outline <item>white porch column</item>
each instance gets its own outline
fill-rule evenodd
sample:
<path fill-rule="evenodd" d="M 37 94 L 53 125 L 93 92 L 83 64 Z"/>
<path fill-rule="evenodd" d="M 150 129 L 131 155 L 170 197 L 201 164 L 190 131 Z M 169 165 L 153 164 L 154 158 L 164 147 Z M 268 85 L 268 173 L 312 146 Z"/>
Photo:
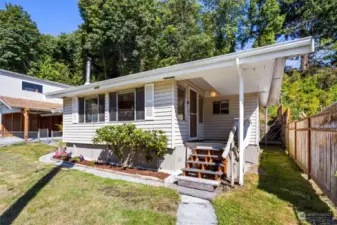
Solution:
<path fill-rule="evenodd" d="M 242 185 L 244 184 L 244 139 L 244 90 L 244 82 L 243 77 L 241 72 L 239 58 L 236 58 L 236 63 L 237 71 L 239 79 L 239 137 L 238 141 L 239 149 L 239 184 Z"/>
<path fill-rule="evenodd" d="M 265 146 L 267 146 L 268 141 L 267 137 L 268 131 L 268 107 L 265 107 Z"/>

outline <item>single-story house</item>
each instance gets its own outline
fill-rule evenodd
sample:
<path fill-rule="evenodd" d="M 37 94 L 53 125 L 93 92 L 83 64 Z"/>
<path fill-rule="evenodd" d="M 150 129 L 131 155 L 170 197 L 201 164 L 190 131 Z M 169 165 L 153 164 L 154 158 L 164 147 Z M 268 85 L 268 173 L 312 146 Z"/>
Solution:
<path fill-rule="evenodd" d="M 217 148 L 221 148 L 225 146 L 235 118 L 239 119 L 238 132 L 238 143 L 240 155 L 240 183 L 243 184 L 243 155 L 246 155 L 245 160 L 252 163 L 257 163 L 260 135 L 259 108 L 271 106 L 277 104 L 279 99 L 285 62 L 287 58 L 310 53 L 314 51 L 313 39 L 310 37 L 209 58 L 143 72 L 107 80 L 61 90 L 46 94 L 51 98 L 63 98 L 63 118 L 64 126 L 63 141 L 67 143 L 68 149 L 77 155 L 81 154 L 86 158 L 94 160 L 102 159 L 106 154 L 104 150 L 106 146 L 94 145 L 92 141 L 97 129 L 107 125 L 112 125 L 126 123 L 134 123 L 138 128 L 163 130 L 169 139 L 167 145 L 170 151 L 163 159 L 149 166 L 166 171 L 175 171 L 184 168 L 188 153 L 186 149 L 190 143 L 196 143 L 208 145 Z M 250 120 L 249 133 L 244 137 L 244 119 Z M 138 158 L 134 165 L 144 166 L 143 160 Z"/>

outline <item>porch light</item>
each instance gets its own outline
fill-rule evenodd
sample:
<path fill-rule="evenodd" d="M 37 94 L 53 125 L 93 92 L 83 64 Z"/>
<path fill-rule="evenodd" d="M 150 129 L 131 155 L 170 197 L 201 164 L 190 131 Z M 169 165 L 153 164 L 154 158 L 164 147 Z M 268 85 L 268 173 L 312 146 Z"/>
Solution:
<path fill-rule="evenodd" d="M 216 96 L 216 92 L 214 91 L 213 91 L 210 93 L 211 97 L 215 97 Z"/>

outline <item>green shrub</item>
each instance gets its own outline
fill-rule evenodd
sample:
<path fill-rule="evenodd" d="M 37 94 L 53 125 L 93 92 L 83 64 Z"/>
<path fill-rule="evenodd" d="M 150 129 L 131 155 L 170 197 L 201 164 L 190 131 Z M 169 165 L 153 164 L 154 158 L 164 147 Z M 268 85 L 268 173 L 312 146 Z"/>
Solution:
<path fill-rule="evenodd" d="M 72 161 L 77 163 L 81 161 L 80 157 L 76 156 L 78 157 L 73 157 Z"/>
<path fill-rule="evenodd" d="M 134 124 L 121 124 L 123 125 L 106 126 L 96 130 L 96 134 L 93 140 L 94 144 L 107 144 L 110 150 L 112 146 L 115 154 L 119 159 L 124 167 L 126 167 L 136 152 L 144 151 L 147 161 L 153 160 L 154 155 L 160 157 L 164 156 L 167 151 L 167 138 L 163 131 L 159 130 L 147 130 L 137 129 Z M 129 150 L 128 154 L 124 155 L 124 150 Z"/>

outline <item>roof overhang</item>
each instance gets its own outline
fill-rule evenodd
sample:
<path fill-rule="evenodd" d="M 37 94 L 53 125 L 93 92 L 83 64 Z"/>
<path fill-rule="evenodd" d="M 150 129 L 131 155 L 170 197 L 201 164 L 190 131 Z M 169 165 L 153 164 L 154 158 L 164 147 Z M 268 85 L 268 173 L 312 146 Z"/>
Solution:
<path fill-rule="evenodd" d="M 285 59 L 288 58 L 310 53 L 314 51 L 314 43 L 313 38 L 310 37 L 301 39 L 290 41 L 234 53 L 209 58 L 172 66 L 143 72 L 116 78 L 71 88 L 45 94 L 49 98 L 58 98 L 69 97 L 99 93 L 114 89 L 122 89 L 132 86 L 161 81 L 165 79 L 185 80 L 187 79 L 202 78 L 212 86 L 219 93 L 225 95 L 236 94 L 238 86 L 232 85 L 237 83 L 236 59 L 239 58 L 240 67 L 243 71 L 243 75 L 245 80 L 245 93 L 260 92 L 260 105 L 265 106 L 275 104 L 275 99 L 278 99 L 280 91 L 282 78 L 284 67 Z"/>

